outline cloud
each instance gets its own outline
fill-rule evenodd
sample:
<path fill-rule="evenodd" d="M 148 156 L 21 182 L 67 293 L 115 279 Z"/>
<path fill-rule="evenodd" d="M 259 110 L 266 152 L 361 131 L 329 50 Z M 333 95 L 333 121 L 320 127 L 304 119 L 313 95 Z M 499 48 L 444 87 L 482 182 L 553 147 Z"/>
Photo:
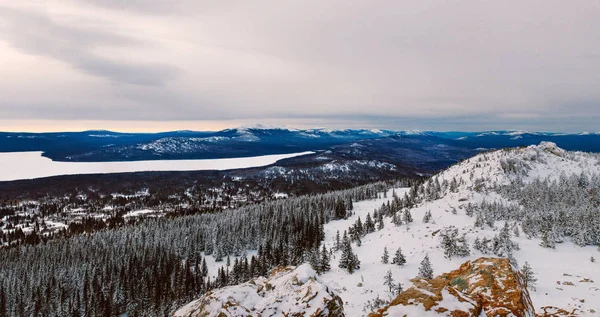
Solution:
<path fill-rule="evenodd" d="M 123 120 L 214 120 L 291 121 L 328 121 L 351 125 L 401 125 L 416 129 L 518 128 L 530 129 L 527 124 L 546 130 L 559 126 L 565 129 L 595 130 L 593 119 L 600 120 L 600 42 L 593 41 L 600 26 L 600 3 L 591 1 L 572 2 L 567 7 L 562 0 L 549 0 L 447 3 L 436 0 L 384 0 L 376 2 L 360 0 L 254 1 L 64 0 L 44 0 L 44 5 L 24 6 L 17 4 L 0 6 L 0 41 L 16 51 L 0 50 L 0 61 L 13 54 L 15 81 L 0 81 L 0 117 Z M 37 60 L 25 59 L 24 55 L 40 56 Z M 29 78 L 43 71 L 45 78 Z M 49 63 L 46 59 L 61 62 L 62 66 Z"/>
<path fill-rule="evenodd" d="M 0 30 L 1 34 L 15 48 L 27 54 L 46 56 L 60 61 L 90 75 L 104 78 L 117 83 L 158 86 L 162 85 L 176 76 L 179 70 L 175 67 L 159 63 L 135 63 L 120 61 L 116 58 L 104 56 L 94 53 L 94 49 L 107 46 L 126 47 L 135 47 L 143 44 L 139 41 L 133 38 L 110 32 L 103 29 L 87 28 L 71 25 L 62 24 L 53 20 L 49 14 L 43 12 L 5 7 L 0 7 L 0 20 L 4 21 L 4 25 Z"/>

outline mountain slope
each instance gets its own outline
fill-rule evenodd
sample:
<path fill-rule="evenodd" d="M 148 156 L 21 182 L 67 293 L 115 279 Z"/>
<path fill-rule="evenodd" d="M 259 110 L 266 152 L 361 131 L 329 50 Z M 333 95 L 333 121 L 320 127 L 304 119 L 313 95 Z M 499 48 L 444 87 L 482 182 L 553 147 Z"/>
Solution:
<path fill-rule="evenodd" d="M 424 184 L 410 188 L 396 188 L 380 194 L 378 199 L 356 202 L 351 214 L 345 219 L 332 221 L 324 225 L 324 246 L 331 251 L 331 269 L 320 276 L 319 281 L 335 290 L 344 302 L 346 316 L 363 316 L 387 305 L 396 297 L 399 283 L 405 290 L 416 284 L 414 279 L 419 273 L 422 260 L 427 256 L 431 259 L 434 274 L 453 271 L 467 261 L 473 262 L 482 257 L 503 258 L 512 265 L 516 269 L 522 269 L 528 262 L 538 281 L 528 280 L 528 288 L 533 307 L 538 314 L 561 311 L 580 316 L 600 316 L 600 268 L 595 260 L 600 254 L 596 246 L 599 237 L 600 205 L 600 161 L 598 155 L 579 152 L 567 152 L 550 142 L 533 146 L 482 153 L 455 165 L 434 176 Z M 352 242 L 350 246 L 360 262 L 360 267 L 352 274 L 339 266 L 342 256 L 338 240 L 346 232 Z M 399 248 L 407 261 L 402 265 L 392 264 L 391 259 Z M 381 263 L 385 247 L 389 251 L 390 263 Z M 388 271 L 395 287 L 383 284 Z M 212 262 L 210 271 L 215 272 L 219 264 Z M 372 219 L 373 229 L 366 229 L 368 219 Z"/>
<path fill-rule="evenodd" d="M 415 205 L 409 208 L 414 222 L 395 225 L 391 216 L 383 218 L 384 227 L 361 238 L 361 246 L 352 245 L 361 262 L 361 269 L 350 275 L 337 267 L 340 253 L 336 252 L 332 265 L 333 269 L 322 276 L 324 282 L 339 290 L 349 316 L 360 316 L 373 307 L 376 299 L 391 299 L 395 294 L 390 293 L 383 284 L 383 274 L 390 269 L 395 281 L 409 287 L 411 279 L 417 275 L 419 264 L 427 253 L 431 259 L 435 272 L 447 272 L 457 267 L 466 260 L 473 260 L 481 256 L 508 256 L 500 250 L 481 251 L 472 248 L 476 240 L 487 239 L 493 240 L 499 235 L 506 224 L 510 227 L 510 240 L 519 245 L 519 250 L 511 250 L 512 255 L 521 266 L 527 261 L 537 274 L 538 283 L 531 295 L 536 310 L 541 311 L 543 307 L 554 306 L 583 315 L 597 316 L 600 308 L 596 299 L 600 294 L 600 288 L 595 281 L 600 281 L 600 266 L 590 258 L 600 256 L 595 246 L 591 245 L 578 246 L 570 236 L 555 237 L 563 243 L 555 243 L 553 248 L 542 247 L 545 234 L 533 232 L 527 224 L 528 215 L 522 213 L 536 206 L 518 207 L 520 201 L 512 198 L 500 185 L 517 184 L 518 189 L 527 184 L 536 184 L 540 178 L 565 179 L 568 175 L 579 178 L 583 171 L 590 184 L 596 184 L 600 169 L 597 155 L 575 152 L 567 152 L 550 143 L 543 143 L 537 146 L 480 154 L 454 166 L 441 173 L 430 182 L 415 190 Z M 394 199 L 384 198 L 370 202 L 355 204 L 355 214 L 346 220 L 332 222 L 325 226 L 327 248 L 334 247 L 336 232 L 350 229 L 359 217 L 363 220 L 376 209 L 388 215 L 393 214 L 380 206 L 390 200 L 394 209 Z M 446 258 L 439 234 L 451 226 L 456 227 L 459 236 L 463 235 L 470 250 L 470 255 L 465 257 L 452 256 Z M 407 265 L 401 266 L 380 263 L 384 247 L 392 254 L 400 246 L 407 259 Z M 501 208 L 493 203 L 513 206 L 519 213 L 504 215 Z M 406 193 L 410 197 L 409 189 L 397 189 L 394 193 L 401 197 Z M 484 224 L 477 224 L 477 214 L 483 214 Z M 422 220 L 429 211 L 432 217 L 426 224 Z M 396 214 L 401 215 L 402 207 L 396 207 Z M 439 190 L 426 190 L 434 187 L 440 182 Z M 563 191 L 567 197 L 575 194 Z M 451 189 L 454 178 L 457 186 Z M 599 211 L 597 203 L 593 212 Z M 587 198 L 593 200 L 595 196 L 591 195 Z M 581 228 L 582 221 L 577 221 Z M 387 196 L 393 197 L 390 191 Z"/>

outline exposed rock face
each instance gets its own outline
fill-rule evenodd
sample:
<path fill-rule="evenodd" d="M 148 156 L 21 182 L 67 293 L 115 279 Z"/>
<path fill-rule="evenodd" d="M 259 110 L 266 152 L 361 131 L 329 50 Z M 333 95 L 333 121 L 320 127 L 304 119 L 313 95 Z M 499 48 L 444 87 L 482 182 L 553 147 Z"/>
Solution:
<path fill-rule="evenodd" d="M 450 316 L 454 317 L 481 316 L 496 316 L 535 317 L 535 312 L 527 290 L 524 285 L 521 275 L 514 271 L 508 259 L 500 258 L 481 258 L 477 260 L 465 262 L 459 269 L 439 276 L 431 280 L 419 279 L 413 279 L 414 286 L 400 294 L 392 301 L 390 305 L 370 315 L 370 317 L 387 316 Z"/>
<path fill-rule="evenodd" d="M 289 268 L 277 268 L 273 270 L 269 278 L 261 278 L 235 286 L 228 287 L 209 292 L 199 299 L 190 303 L 179 310 L 173 315 L 176 317 L 205 317 L 254 316 L 323 317 L 327 316 L 338 317 L 344 317 L 343 303 L 340 297 L 331 289 L 317 280 L 317 275 L 307 263 L 295 269 Z"/>

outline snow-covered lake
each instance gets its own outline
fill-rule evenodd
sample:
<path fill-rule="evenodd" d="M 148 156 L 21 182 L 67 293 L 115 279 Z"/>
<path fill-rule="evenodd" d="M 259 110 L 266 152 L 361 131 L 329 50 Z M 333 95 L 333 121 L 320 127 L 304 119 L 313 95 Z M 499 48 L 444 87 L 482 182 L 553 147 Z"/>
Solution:
<path fill-rule="evenodd" d="M 165 160 L 121 162 L 56 162 L 42 156 L 42 152 L 14 152 L 10 153 L 0 153 L 0 181 L 5 181 L 38 178 L 62 175 L 111 173 L 157 171 L 185 171 L 208 170 L 223 170 L 263 166 L 272 164 L 279 160 L 312 153 L 306 152 L 287 154 L 238 158 L 195 160 Z"/>

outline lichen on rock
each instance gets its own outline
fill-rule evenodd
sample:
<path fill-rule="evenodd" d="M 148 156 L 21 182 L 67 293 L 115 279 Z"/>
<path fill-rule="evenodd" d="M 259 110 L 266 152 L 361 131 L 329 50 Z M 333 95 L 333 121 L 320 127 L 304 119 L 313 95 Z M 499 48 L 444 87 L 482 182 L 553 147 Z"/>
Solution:
<path fill-rule="evenodd" d="M 417 278 L 412 280 L 414 286 L 401 293 L 391 302 L 389 306 L 369 315 L 371 317 L 394 316 L 450 316 L 454 317 L 471 316 L 495 316 L 506 317 L 510 316 L 521 317 L 535 317 L 535 312 L 528 291 L 525 286 L 521 274 L 513 268 L 508 259 L 502 258 L 481 258 L 474 261 L 465 262 L 459 269 L 436 277 L 430 280 Z"/>

